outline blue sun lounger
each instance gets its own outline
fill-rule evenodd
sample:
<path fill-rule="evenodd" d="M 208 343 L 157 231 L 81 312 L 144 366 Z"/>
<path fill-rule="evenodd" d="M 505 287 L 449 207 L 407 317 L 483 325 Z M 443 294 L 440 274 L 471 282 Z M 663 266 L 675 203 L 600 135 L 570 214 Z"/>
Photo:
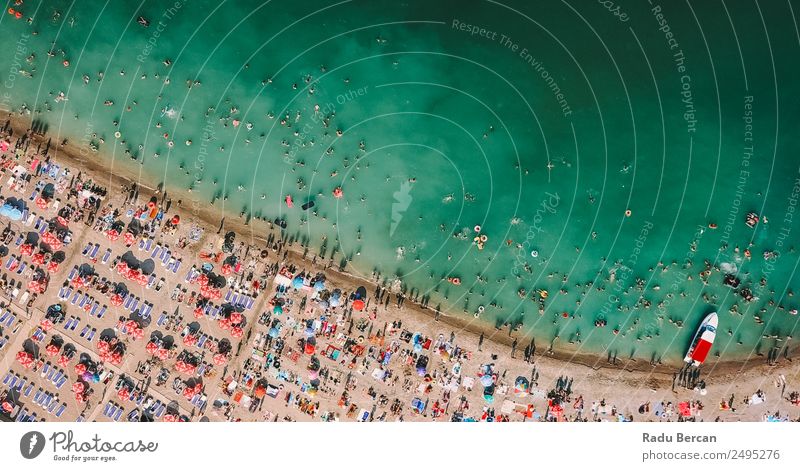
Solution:
<path fill-rule="evenodd" d="M 96 256 L 99 250 L 100 246 L 99 244 L 94 244 L 94 246 L 91 251 L 89 255 L 90 258 L 94 259 Z"/>
<path fill-rule="evenodd" d="M 111 249 L 109 247 L 104 254 L 101 261 L 102 264 L 106 264 L 108 261 L 112 253 Z"/>
<path fill-rule="evenodd" d="M 103 305 L 100 311 L 97 315 L 97 317 L 98 319 L 102 319 L 107 309 L 107 305 Z"/>
<path fill-rule="evenodd" d="M 57 410 L 56 409 L 55 416 L 58 418 L 60 418 L 64 412 L 67 406 L 66 403 L 62 403 Z"/>

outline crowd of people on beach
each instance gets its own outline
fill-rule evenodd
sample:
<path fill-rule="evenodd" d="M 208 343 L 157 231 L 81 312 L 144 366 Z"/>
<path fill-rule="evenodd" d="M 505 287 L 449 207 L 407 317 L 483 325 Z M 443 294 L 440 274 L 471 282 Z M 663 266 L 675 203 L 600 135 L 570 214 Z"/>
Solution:
<path fill-rule="evenodd" d="M 516 359 L 518 344 L 487 343 L 439 322 L 428 324 L 413 320 L 405 300 L 421 301 L 393 283 L 377 283 L 371 288 L 330 268 L 324 260 L 310 259 L 278 224 L 264 241 L 244 240 L 234 231 L 208 229 L 208 223 L 193 220 L 161 189 L 151 190 L 130 182 L 109 189 L 88 172 L 69 168 L 65 160 L 53 158 L 48 141 L 30 131 L 16 137 L 7 123 L 0 137 L 5 144 L 2 156 L 2 216 L 8 220 L 0 256 L 7 302 L 0 325 L 3 357 L 16 359 L 4 376 L 1 413 L 15 420 L 277 420 L 354 420 L 555 421 L 712 420 L 713 416 L 694 395 L 706 388 L 695 372 L 681 372 L 681 390 L 634 410 L 623 396 L 607 401 L 601 392 L 581 388 L 575 378 L 545 372 L 533 343 L 524 347 L 522 359 Z M 721 403 L 716 419 L 737 411 L 732 398 Z M 765 393 L 759 390 L 745 401 L 745 408 L 765 403 Z M 785 379 L 780 397 L 788 406 L 800 403 L 796 391 L 784 396 Z M 763 420 L 786 420 L 789 415 L 764 411 Z"/>

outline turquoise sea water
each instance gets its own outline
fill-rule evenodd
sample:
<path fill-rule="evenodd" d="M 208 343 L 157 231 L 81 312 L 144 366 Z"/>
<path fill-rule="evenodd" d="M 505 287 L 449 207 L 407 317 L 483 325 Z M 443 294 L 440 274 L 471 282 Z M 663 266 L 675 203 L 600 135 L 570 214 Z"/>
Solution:
<path fill-rule="evenodd" d="M 429 304 L 480 323 L 523 323 L 518 332 L 534 336 L 542 350 L 557 336 L 555 348 L 672 361 L 681 358 L 698 323 L 710 310 L 720 311 L 720 333 L 712 353 L 730 361 L 785 346 L 800 317 L 788 313 L 799 304 L 790 295 L 799 259 L 791 244 L 800 230 L 793 216 L 796 202 L 798 97 L 796 60 L 800 46 L 794 2 L 590 2 L 323 1 L 39 2 L 28 0 L 16 8 L 25 14 L 19 21 L 7 13 L 0 19 L 2 106 L 44 121 L 52 135 L 78 142 L 93 156 L 141 171 L 142 182 L 192 190 L 196 208 L 213 203 L 220 214 L 287 219 L 289 235 L 305 239 L 316 252 L 327 238 L 325 254 L 350 259 L 347 269 L 367 277 L 375 270 L 430 298 Z M 751 303 L 722 283 L 724 271 L 733 272 L 759 298 Z M 753 230 L 743 223 L 749 210 L 769 218 Z M 482 251 L 472 242 L 477 224 L 488 238 Z M 703 284 L 704 260 L 715 268 Z M 781 252 L 774 261 L 763 258 L 765 249 Z M 538 290 L 549 292 L 540 313 Z M 310 199 L 316 204 L 310 212 L 298 207 Z M 289 193 L 296 203 L 290 210 L 283 201 Z M 344 191 L 341 200 L 331 196 L 337 185 Z M 140 15 L 150 20 L 149 28 L 136 23 Z M 742 255 L 751 242 L 751 259 Z M 445 279 L 459 276 L 458 287 Z"/>

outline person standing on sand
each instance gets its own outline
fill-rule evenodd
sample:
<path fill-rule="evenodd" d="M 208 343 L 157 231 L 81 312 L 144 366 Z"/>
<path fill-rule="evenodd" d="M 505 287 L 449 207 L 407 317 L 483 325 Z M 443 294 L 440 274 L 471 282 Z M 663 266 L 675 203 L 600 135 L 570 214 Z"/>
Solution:
<path fill-rule="evenodd" d="M 517 340 L 516 338 L 515 338 L 512 343 L 511 356 L 512 360 L 515 356 L 516 350 L 518 341 Z"/>
<path fill-rule="evenodd" d="M 479 338 L 478 347 L 478 351 L 482 351 L 482 345 L 484 341 L 484 335 L 485 334 L 481 333 Z"/>

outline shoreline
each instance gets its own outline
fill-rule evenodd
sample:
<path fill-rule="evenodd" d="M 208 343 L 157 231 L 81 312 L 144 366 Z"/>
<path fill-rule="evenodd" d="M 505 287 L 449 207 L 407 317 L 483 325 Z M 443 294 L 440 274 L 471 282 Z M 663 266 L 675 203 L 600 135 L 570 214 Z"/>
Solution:
<path fill-rule="evenodd" d="M 145 197 L 169 195 L 172 200 L 183 202 L 173 206 L 175 212 L 206 228 L 205 234 L 196 244 L 198 248 L 209 243 L 209 238 L 216 235 L 214 229 L 220 227 L 219 220 L 223 220 L 222 230 L 234 232 L 250 245 L 265 241 L 270 233 L 287 242 L 283 248 L 288 251 L 284 261 L 301 266 L 312 267 L 337 283 L 354 288 L 361 285 L 367 286 L 367 292 L 374 292 L 378 283 L 346 271 L 340 271 L 334 264 L 329 267 L 324 263 L 314 262 L 303 257 L 304 247 L 295 245 L 296 240 L 282 230 L 276 230 L 273 224 L 253 218 L 247 223 L 238 216 L 213 207 L 201 201 L 195 206 L 197 199 L 190 191 L 166 187 L 162 181 L 157 184 L 162 190 L 141 184 L 144 168 L 138 175 L 128 162 L 113 159 L 109 164 L 100 152 L 89 151 L 87 159 L 80 145 L 68 141 L 65 147 L 43 134 L 34 134 L 29 135 L 31 141 L 43 146 L 50 140 L 51 144 L 47 153 L 50 158 L 66 162 L 112 189 L 135 183 L 140 190 L 139 195 Z M 646 373 L 651 380 L 657 379 L 671 381 L 672 375 L 682 364 L 652 364 L 642 359 L 618 359 L 615 365 L 600 355 L 591 353 L 577 353 L 560 345 L 554 345 L 552 349 L 543 353 L 541 345 L 537 347 L 537 359 L 545 358 L 566 368 L 570 365 L 576 365 L 597 372 L 604 370 L 633 373 Z M 511 348 L 514 338 L 504 329 L 477 323 L 406 300 L 403 304 L 403 310 L 413 312 L 419 322 L 426 324 L 431 322 L 445 325 L 476 338 L 481 335 L 485 335 L 485 342 Z M 712 378 L 753 371 L 764 364 L 750 360 L 738 361 L 734 360 L 724 361 L 710 359 L 706 364 L 712 371 Z M 34 118 L 18 116 L 9 111 L 3 110 L 15 136 L 25 134 L 31 127 Z M 517 337 L 518 345 L 523 346 L 531 342 L 531 337 L 520 333 Z M 191 206 L 187 208 L 187 199 Z"/>

